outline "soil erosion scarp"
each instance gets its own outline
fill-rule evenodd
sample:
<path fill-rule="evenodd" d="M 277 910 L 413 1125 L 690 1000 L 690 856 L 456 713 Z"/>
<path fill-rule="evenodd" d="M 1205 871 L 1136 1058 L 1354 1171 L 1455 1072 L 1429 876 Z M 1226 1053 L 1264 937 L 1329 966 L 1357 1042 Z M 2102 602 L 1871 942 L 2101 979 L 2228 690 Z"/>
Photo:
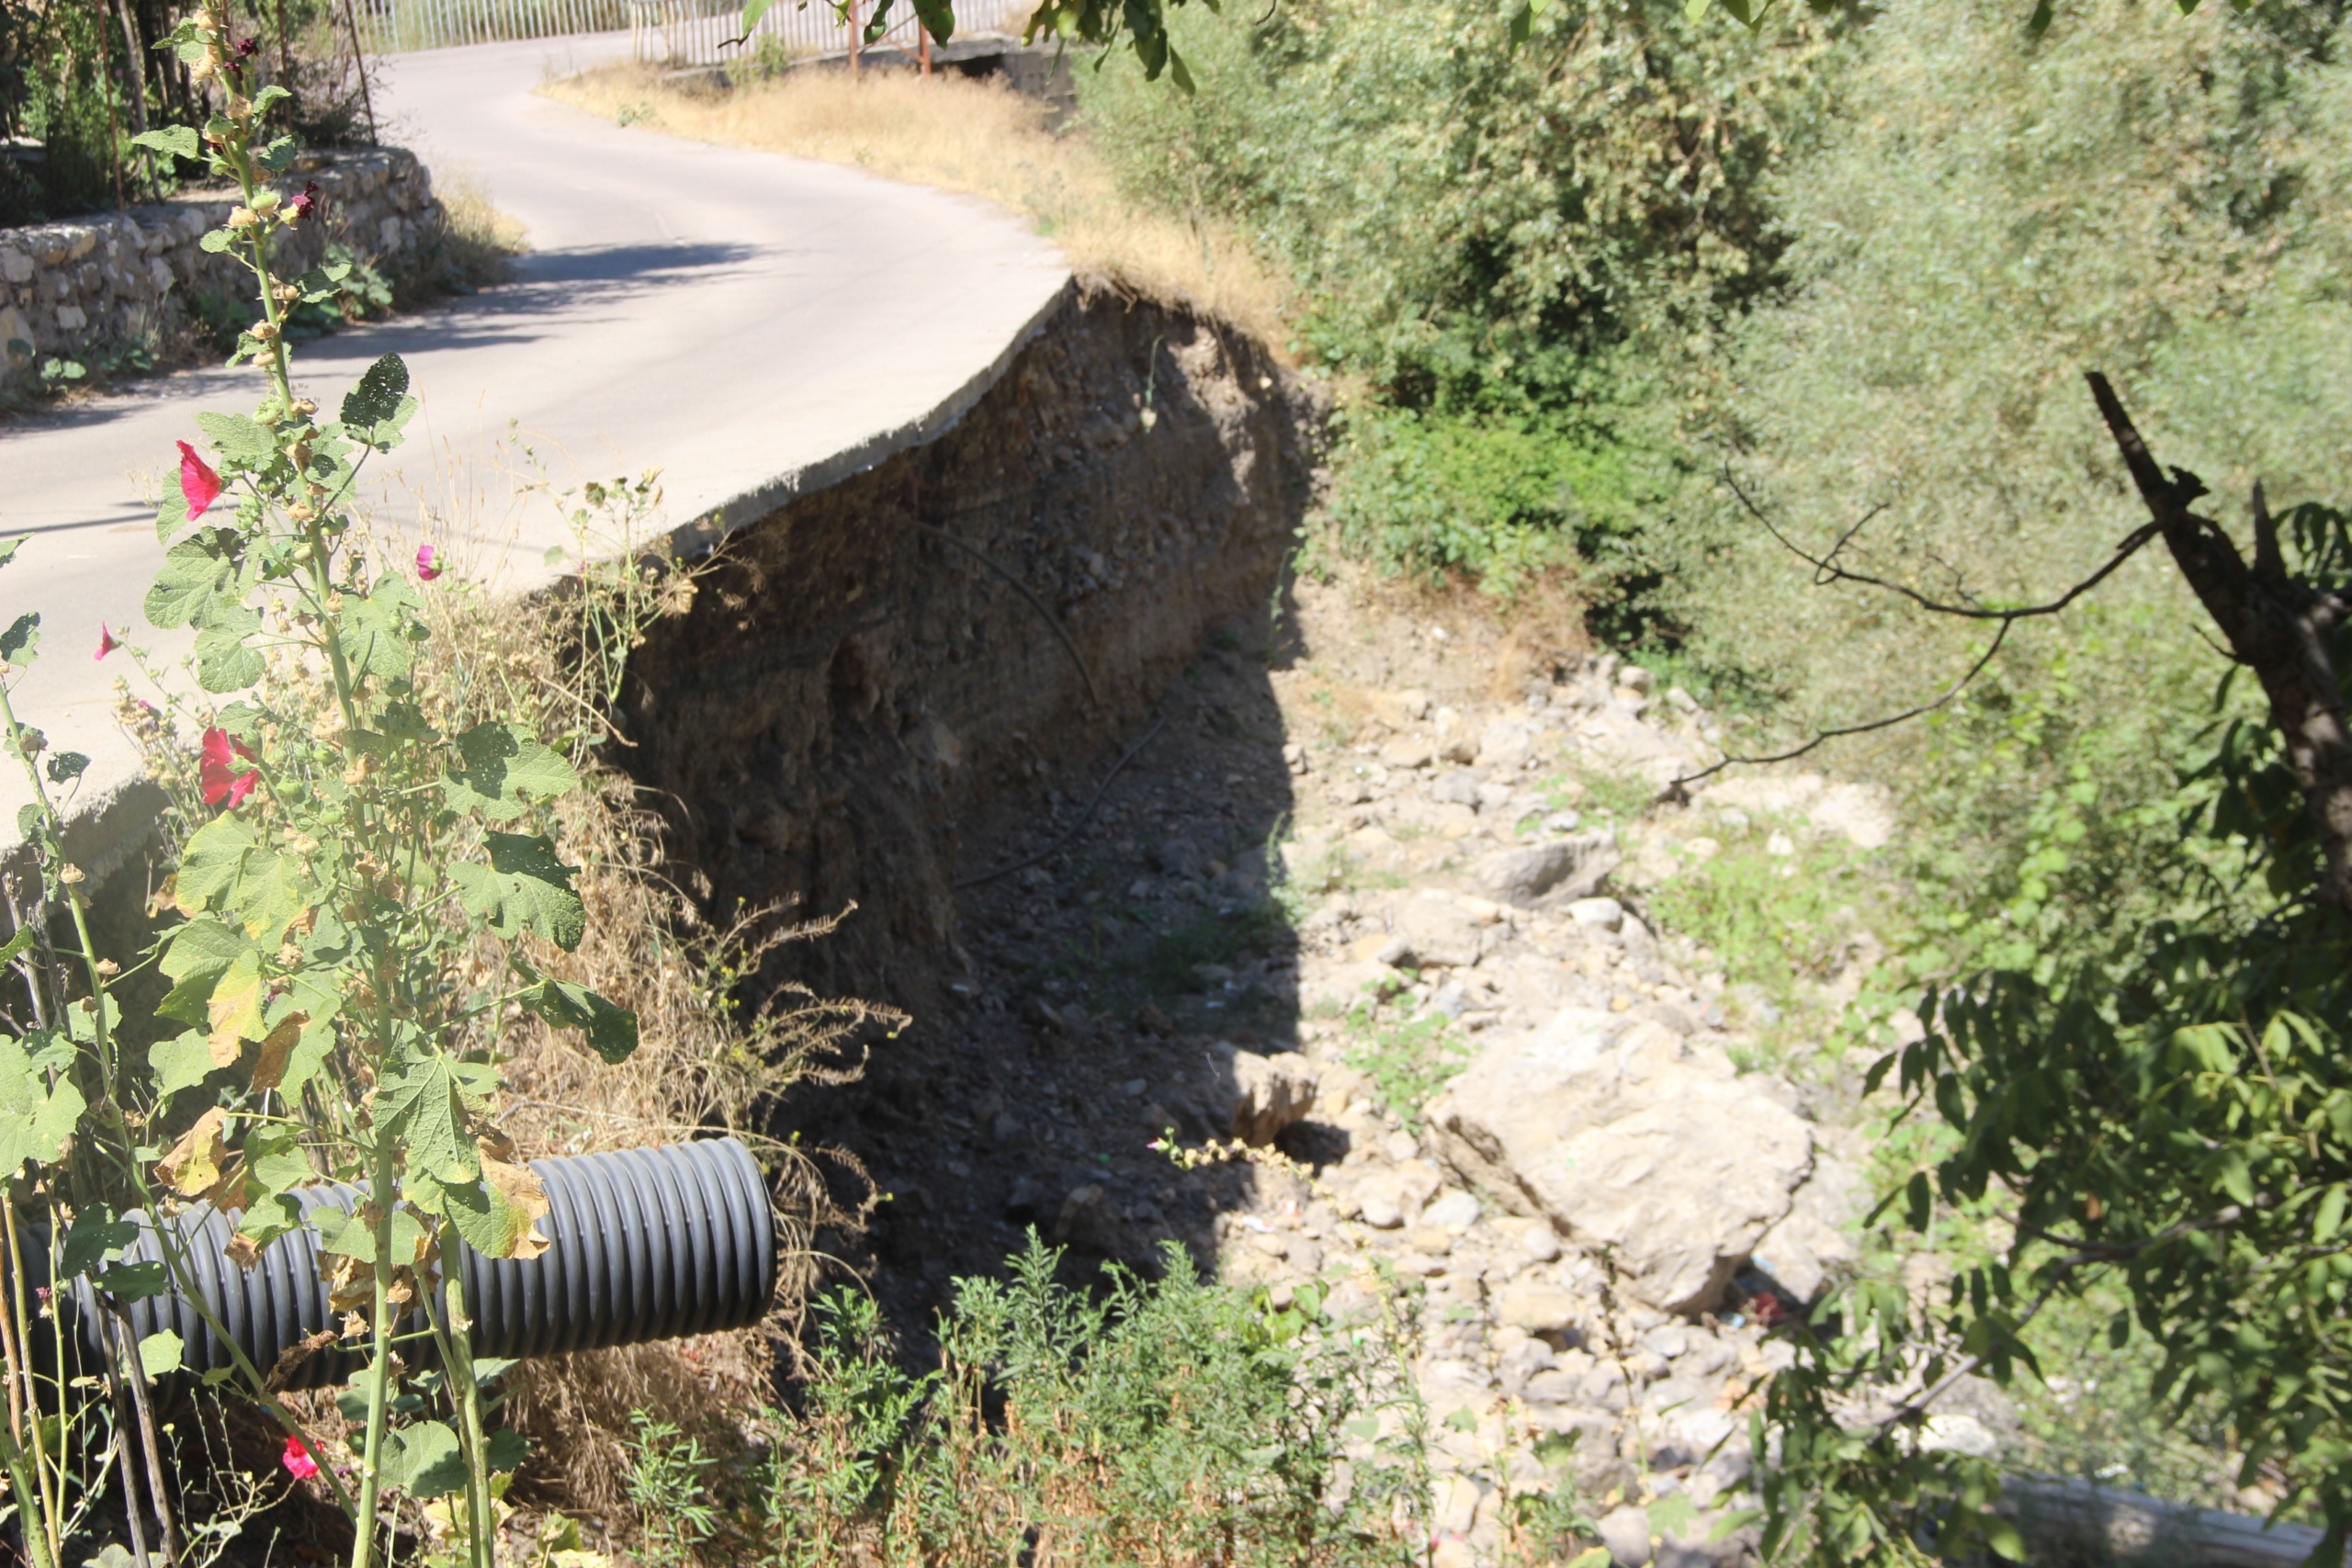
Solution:
<path fill-rule="evenodd" d="M 661 626 L 633 662 L 627 764 L 671 820 L 673 864 L 695 883 L 713 916 L 786 902 L 804 918 L 857 909 L 827 941 L 786 949 L 791 978 L 910 1010 L 921 1024 L 969 967 L 957 941 L 955 886 L 995 868 L 983 851 L 1013 820 L 1082 787 L 1111 761 L 1215 626 L 1264 622 L 1313 484 L 1318 408 L 1310 391 L 1253 341 L 1183 312 L 1101 291 L 1075 292 L 961 423 L 936 440 L 785 508 L 736 535 L 688 616 Z"/>

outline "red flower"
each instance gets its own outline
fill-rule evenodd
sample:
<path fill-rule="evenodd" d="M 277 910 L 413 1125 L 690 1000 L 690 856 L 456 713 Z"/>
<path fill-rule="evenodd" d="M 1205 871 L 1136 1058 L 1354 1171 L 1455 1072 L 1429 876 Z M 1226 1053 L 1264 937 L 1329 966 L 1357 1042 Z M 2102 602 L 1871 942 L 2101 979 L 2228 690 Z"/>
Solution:
<path fill-rule="evenodd" d="M 101 639 L 93 659 L 101 660 L 116 649 L 122 645 L 118 639 L 114 638 L 106 624 L 102 622 L 101 628 Z"/>
<path fill-rule="evenodd" d="M 188 520 L 195 521 L 220 496 L 222 488 L 218 473 L 207 465 L 188 443 L 180 440 L 177 444 L 181 456 L 180 484 L 187 504 Z"/>
<path fill-rule="evenodd" d="M 253 753 L 218 727 L 206 729 L 200 751 L 200 779 L 202 796 L 207 805 L 234 807 L 241 805 L 255 786 L 259 777 L 257 770 L 234 771 L 232 758 L 254 761 Z"/>
<path fill-rule="evenodd" d="M 319 1473 L 319 1464 L 311 1452 L 305 1439 L 299 1436 L 288 1436 L 280 1460 L 283 1466 L 296 1480 L 306 1480 Z"/>
<path fill-rule="evenodd" d="M 318 203 L 320 188 L 316 181 L 307 181 L 303 190 L 292 197 L 290 204 L 293 218 L 297 220 L 306 220 L 311 218 Z"/>
<path fill-rule="evenodd" d="M 430 581 L 441 575 L 444 570 L 444 559 L 433 545 L 426 544 L 420 547 L 416 554 L 415 560 L 418 576 L 422 581 Z"/>

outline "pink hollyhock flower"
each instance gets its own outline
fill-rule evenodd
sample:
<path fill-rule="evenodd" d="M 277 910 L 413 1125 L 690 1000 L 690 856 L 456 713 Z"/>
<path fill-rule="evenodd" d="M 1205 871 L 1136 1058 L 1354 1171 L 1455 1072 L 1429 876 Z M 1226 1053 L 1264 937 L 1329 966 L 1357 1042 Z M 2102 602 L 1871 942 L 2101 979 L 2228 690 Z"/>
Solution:
<path fill-rule="evenodd" d="M 206 729 L 200 750 L 200 780 L 202 797 L 207 805 L 233 807 L 243 803 L 260 778 L 257 770 L 235 771 L 232 758 L 254 761 L 253 754 L 219 728 Z"/>
<path fill-rule="evenodd" d="M 195 521 L 220 496 L 222 487 L 217 472 L 208 466 L 188 443 L 180 440 L 177 444 L 181 456 L 180 484 L 187 504 L 188 520 Z"/>
<path fill-rule="evenodd" d="M 101 627 L 101 638 L 93 659 L 101 660 L 122 644 L 111 635 L 110 629 L 102 621 Z"/>
<path fill-rule="evenodd" d="M 304 1439 L 298 1436 L 288 1436 L 281 1458 L 282 1466 L 296 1480 L 306 1480 L 317 1474 L 320 1467 Z"/>
<path fill-rule="evenodd" d="M 318 203 L 320 189 L 317 181 L 307 181 L 304 189 L 291 199 L 290 206 L 293 218 L 297 220 L 306 220 L 311 218 Z"/>
<path fill-rule="evenodd" d="M 432 581 L 443 573 L 445 564 L 444 558 L 433 545 L 427 544 L 420 547 L 415 558 L 417 573 L 422 581 Z"/>

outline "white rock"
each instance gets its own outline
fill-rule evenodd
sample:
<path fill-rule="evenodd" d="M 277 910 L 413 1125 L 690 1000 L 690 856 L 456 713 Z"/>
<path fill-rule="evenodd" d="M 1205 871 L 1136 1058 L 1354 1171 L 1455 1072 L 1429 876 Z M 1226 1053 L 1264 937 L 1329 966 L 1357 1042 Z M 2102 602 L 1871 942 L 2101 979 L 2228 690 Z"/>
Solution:
<path fill-rule="evenodd" d="M 1510 772 L 1520 770 L 1532 754 L 1534 743 L 1533 733 L 1524 725 L 1498 719 L 1487 725 L 1479 737 L 1477 756 L 1480 761 L 1490 769 Z"/>
<path fill-rule="evenodd" d="M 1496 1321 L 1532 1335 L 1563 1331 L 1576 1322 L 1577 1303 L 1576 1296 L 1557 1286 L 1533 1280 L 1506 1284 L 1497 1297 Z"/>
<path fill-rule="evenodd" d="M 1477 867 L 1476 877 L 1484 892 L 1509 904 L 1527 906 L 1544 899 L 1569 902 L 1591 896 L 1623 859 L 1612 834 L 1600 832 L 1505 850 L 1486 858 Z"/>
<path fill-rule="evenodd" d="M 1651 1535 L 1646 1509 L 1628 1505 L 1616 1509 L 1600 1518 L 1594 1527 L 1616 1568 L 1644 1568 L 1651 1560 Z"/>
<path fill-rule="evenodd" d="M 1787 1215 L 1814 1163 L 1810 1129 L 1792 1111 L 1650 1021 L 1622 1026 L 1609 1014 L 1570 1008 L 1531 1035 L 1496 1039 L 1430 1108 L 1428 1121 L 1442 1157 L 1466 1179 L 1518 1212 L 1540 1215 L 1583 1246 L 1611 1246 L 1631 1295 L 1661 1310 L 1688 1315 L 1712 1307 L 1768 1229 Z"/>
<path fill-rule="evenodd" d="M 1622 904 L 1614 898 L 1595 897 L 1573 900 L 1567 905 L 1566 912 L 1577 924 L 1613 931 L 1622 928 L 1625 912 Z"/>
<path fill-rule="evenodd" d="M 1406 950 L 1388 962 L 1420 966 L 1470 967 L 1477 963 L 1481 950 L 1481 925 L 1450 896 L 1426 888 L 1403 901 L 1396 915 L 1396 935 Z"/>
<path fill-rule="evenodd" d="M 1306 1057 L 1294 1051 L 1263 1055 L 1221 1043 L 1212 1049 L 1221 1057 L 1229 1095 L 1229 1134 L 1255 1147 L 1270 1145 L 1283 1129 L 1304 1119 L 1313 1108 L 1316 1090 L 1315 1070 Z"/>
<path fill-rule="evenodd" d="M 1421 1223 L 1426 1225 L 1466 1228 L 1477 1223 L 1481 1211 L 1480 1204 L 1475 1196 L 1457 1188 L 1444 1191 L 1423 1209 Z"/>

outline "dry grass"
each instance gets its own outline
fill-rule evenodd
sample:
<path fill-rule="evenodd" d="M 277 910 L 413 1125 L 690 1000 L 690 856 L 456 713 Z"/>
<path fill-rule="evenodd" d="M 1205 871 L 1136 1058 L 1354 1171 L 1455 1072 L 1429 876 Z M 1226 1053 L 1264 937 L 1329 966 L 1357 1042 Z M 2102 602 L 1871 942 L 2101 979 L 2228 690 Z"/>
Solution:
<path fill-rule="evenodd" d="M 862 1066 L 861 1037 L 904 1021 L 888 1010 L 786 987 L 752 1011 L 733 993 L 778 945 L 825 936 L 831 922 L 794 922 L 779 911 L 755 911 L 722 930 L 701 921 L 695 902 L 662 875 L 658 820 L 639 806 L 629 780 L 594 759 L 627 654 L 654 620 L 684 612 L 695 595 L 691 572 L 645 568 L 625 542 L 582 579 L 523 602 L 465 591 L 428 595 L 435 649 L 465 651 L 425 672 L 450 728 L 494 716 L 526 722 L 552 739 L 568 737 L 590 787 L 566 801 L 557 836 L 588 910 L 587 934 L 571 953 L 535 942 L 530 958 L 543 971 L 589 987 L 638 1016 L 640 1043 L 626 1064 L 607 1066 L 573 1036 L 526 1015 L 507 1021 L 498 1043 L 508 1090 L 500 1125 L 529 1157 L 655 1145 L 724 1128 L 752 1145 L 771 1170 L 782 1266 L 770 1320 L 752 1329 L 526 1361 L 507 1376 L 507 1419 L 534 1447 L 516 1500 L 560 1506 L 607 1528 L 624 1524 L 630 1413 L 650 1409 L 689 1432 L 729 1432 L 767 1402 L 775 1353 L 819 1275 L 813 1237 L 824 1226 L 859 1224 L 863 1213 L 842 1211 L 810 1151 L 765 1137 L 760 1125 L 775 1097 L 794 1082 L 853 1077 Z M 485 970 L 503 962 L 485 950 Z"/>
<path fill-rule="evenodd" d="M 1124 291 L 1219 319 L 1279 348 L 1287 286 L 1228 228 L 1145 209 L 1124 197 L 1109 166 L 1080 135 L 1048 131 L 1046 106 L 994 83 L 871 72 L 854 84 L 842 72 L 808 70 L 720 94 L 683 92 L 645 67 L 622 65 L 546 85 L 543 94 L 603 117 L 693 140 L 784 153 L 856 167 L 885 177 L 976 195 L 1026 215 L 1060 247 L 1077 274 L 1099 277 Z"/>
<path fill-rule="evenodd" d="M 435 193 L 445 211 L 446 225 L 431 281 L 439 287 L 469 294 L 510 277 L 513 259 L 528 250 L 525 225 L 493 205 L 474 177 L 463 168 L 440 174 Z"/>

